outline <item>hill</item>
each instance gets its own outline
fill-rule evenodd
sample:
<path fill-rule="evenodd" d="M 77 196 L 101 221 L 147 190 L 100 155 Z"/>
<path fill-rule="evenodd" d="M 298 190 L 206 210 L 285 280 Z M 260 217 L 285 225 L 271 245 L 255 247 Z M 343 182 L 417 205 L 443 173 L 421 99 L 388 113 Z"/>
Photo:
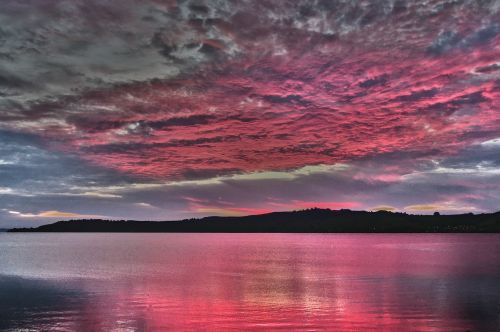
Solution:
<path fill-rule="evenodd" d="M 309 209 L 300 211 L 286 212 L 276 212 L 267 214 L 238 217 L 207 217 L 199 219 L 189 219 L 177 221 L 145 221 L 123 220 L 105 220 L 95 219 L 62 221 L 34 228 L 15 228 L 8 232 L 188 232 L 255 233 L 259 232 L 282 233 L 424 233 L 500 233 L 500 212 L 484 214 L 432 215 L 412 215 L 404 213 L 355 211 L 347 210 Z"/>

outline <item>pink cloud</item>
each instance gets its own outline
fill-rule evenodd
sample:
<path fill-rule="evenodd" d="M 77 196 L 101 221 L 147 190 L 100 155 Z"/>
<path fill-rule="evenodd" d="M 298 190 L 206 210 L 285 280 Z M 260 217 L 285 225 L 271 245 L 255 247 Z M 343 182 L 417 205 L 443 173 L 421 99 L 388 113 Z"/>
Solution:
<path fill-rule="evenodd" d="M 52 148 L 73 153 L 94 164 L 131 174 L 156 178 L 175 179 L 212 177 L 219 174 L 291 169 L 309 165 L 338 163 L 390 153 L 404 152 L 430 156 L 450 155 L 477 141 L 475 134 L 488 139 L 500 130 L 500 116 L 496 105 L 500 104 L 500 91 L 497 81 L 492 81 L 488 74 L 476 71 L 497 61 L 500 53 L 500 35 L 470 50 L 453 49 L 438 56 L 429 53 L 427 47 L 434 42 L 440 22 L 435 16 L 429 22 L 429 33 L 415 34 L 394 44 L 389 30 L 398 31 L 402 24 L 396 16 L 380 23 L 381 30 L 355 31 L 343 38 L 327 38 L 305 31 L 292 30 L 301 37 L 289 41 L 286 37 L 292 28 L 276 27 L 288 52 L 278 55 L 265 51 L 272 46 L 267 38 L 257 45 L 239 34 L 233 22 L 215 22 L 246 54 L 213 66 L 208 65 L 176 79 L 134 83 L 86 93 L 54 103 L 37 105 L 25 112 L 25 117 L 39 120 L 36 128 L 28 127 L 22 129 L 41 134 Z M 479 28 L 467 20 L 460 27 L 460 36 L 470 35 Z M 204 40 L 214 48 L 224 48 L 220 41 Z M 397 179 L 397 175 L 378 178 L 383 182 Z M 475 17 L 472 12 L 464 12 L 464 17 Z"/>

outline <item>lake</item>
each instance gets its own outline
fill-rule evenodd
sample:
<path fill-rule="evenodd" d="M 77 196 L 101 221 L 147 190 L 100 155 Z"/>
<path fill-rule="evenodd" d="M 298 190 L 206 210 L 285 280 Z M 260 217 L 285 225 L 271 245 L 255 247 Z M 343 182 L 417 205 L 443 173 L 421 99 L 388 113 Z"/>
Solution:
<path fill-rule="evenodd" d="M 500 235 L 452 234 L 137 234 L 108 234 L 0 233 L 0 331 L 146 331 L 183 330 L 308 330 L 365 331 L 370 330 L 405 331 L 500 331 Z"/>

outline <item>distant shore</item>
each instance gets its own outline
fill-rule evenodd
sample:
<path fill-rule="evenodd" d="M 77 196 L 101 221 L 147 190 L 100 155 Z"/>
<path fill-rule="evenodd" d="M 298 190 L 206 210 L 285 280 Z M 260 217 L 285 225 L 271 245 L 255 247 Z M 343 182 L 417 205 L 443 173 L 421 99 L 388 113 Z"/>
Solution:
<path fill-rule="evenodd" d="M 189 219 L 177 221 L 145 221 L 123 220 L 105 220 L 95 219 L 62 221 L 33 228 L 15 228 L 7 232 L 177 232 L 200 233 L 500 233 L 500 212 L 479 214 L 439 215 L 412 215 L 404 213 L 394 213 L 385 211 L 373 212 L 344 210 L 314 209 L 286 212 L 276 212 L 267 214 L 238 217 L 207 217 L 199 219 Z"/>

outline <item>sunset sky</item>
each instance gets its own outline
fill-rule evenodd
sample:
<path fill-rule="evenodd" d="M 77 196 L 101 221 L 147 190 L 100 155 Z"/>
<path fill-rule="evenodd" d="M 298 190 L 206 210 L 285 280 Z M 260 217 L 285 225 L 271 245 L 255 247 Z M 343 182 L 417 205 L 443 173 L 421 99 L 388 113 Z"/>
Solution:
<path fill-rule="evenodd" d="M 494 0 L 364 1 L 342 0 L 291 1 L 267 0 L 240 1 L 108 0 L 1 0 L 0 9 L 0 227 L 33 226 L 62 219 L 93 218 L 164 220 L 217 215 L 241 215 L 315 207 L 337 209 L 375 210 L 380 209 L 418 213 L 494 212 L 500 209 L 500 2 Z"/>

